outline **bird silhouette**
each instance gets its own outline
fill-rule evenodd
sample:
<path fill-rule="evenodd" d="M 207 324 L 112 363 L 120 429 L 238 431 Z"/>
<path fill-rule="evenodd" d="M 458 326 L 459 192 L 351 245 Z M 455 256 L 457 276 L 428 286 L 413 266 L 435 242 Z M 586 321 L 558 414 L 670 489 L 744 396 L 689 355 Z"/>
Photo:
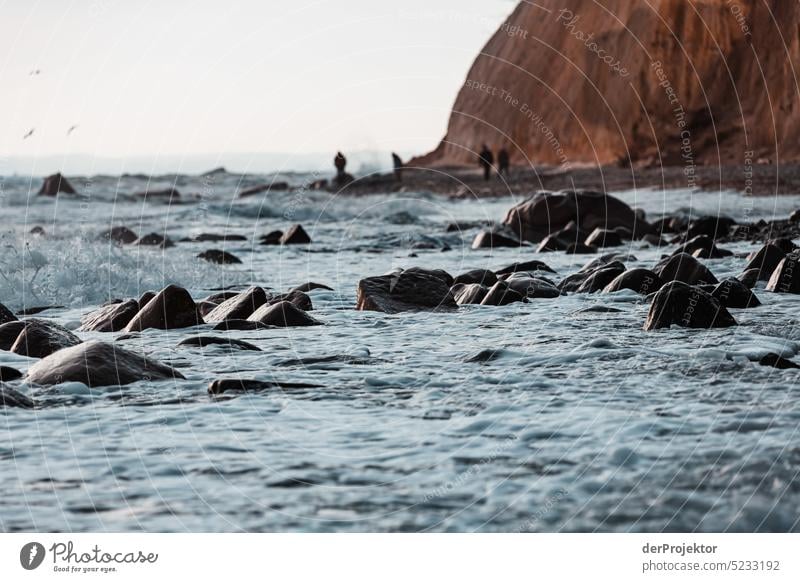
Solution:
<path fill-rule="evenodd" d="M 68 136 L 76 129 L 78 128 L 78 125 L 72 125 L 68 130 L 66 134 Z"/>
<path fill-rule="evenodd" d="M 33 135 L 35 130 L 35 128 L 31 128 L 23 137 L 23 140 L 27 139 Z"/>
<path fill-rule="evenodd" d="M 30 70 L 29 76 L 35 76 L 40 74 L 42 72 L 38 69 L 36 69 L 31 71 Z"/>

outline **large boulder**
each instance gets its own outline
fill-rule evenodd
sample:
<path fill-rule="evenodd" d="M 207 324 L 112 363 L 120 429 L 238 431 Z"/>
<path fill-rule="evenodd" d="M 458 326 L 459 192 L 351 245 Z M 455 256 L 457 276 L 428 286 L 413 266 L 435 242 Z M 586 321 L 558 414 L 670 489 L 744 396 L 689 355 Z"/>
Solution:
<path fill-rule="evenodd" d="M 0 325 L 0 350 L 9 351 L 14 344 L 17 338 L 24 328 L 27 321 L 13 320 Z"/>
<path fill-rule="evenodd" d="M 163 329 L 175 329 L 189 327 L 202 324 L 203 320 L 192 297 L 186 289 L 173 285 L 169 285 L 161 291 L 145 305 L 134 317 L 125 328 L 125 332 L 140 331 L 150 328 Z"/>
<path fill-rule="evenodd" d="M 694 257 L 685 253 L 679 253 L 667 257 L 658 263 L 653 270 L 664 282 L 679 281 L 690 285 L 701 284 L 717 284 L 718 281 L 708 268 L 701 263 Z"/>
<path fill-rule="evenodd" d="M 595 260 L 585 266 L 577 272 L 569 275 L 559 282 L 558 289 L 563 292 L 594 292 L 602 289 L 618 276 L 625 272 L 625 265 L 621 262 L 617 260 L 606 262 L 603 260 Z"/>
<path fill-rule="evenodd" d="M 462 284 L 466 285 L 471 284 L 478 284 L 491 286 L 498 281 L 497 277 L 494 272 L 486 269 L 475 269 L 459 275 L 454 278 L 453 285 Z"/>
<path fill-rule="evenodd" d="M 508 287 L 522 295 L 524 298 L 532 299 L 555 298 L 561 296 L 561 291 L 550 281 L 540 276 L 536 276 L 535 274 L 518 272 L 513 274 L 504 280 Z"/>
<path fill-rule="evenodd" d="M 513 289 L 504 281 L 497 281 L 488 291 L 480 303 L 482 305 L 501 306 L 517 302 L 525 302 L 527 297 Z"/>
<path fill-rule="evenodd" d="M 56 174 L 48 176 L 44 181 L 38 193 L 41 196 L 56 196 L 60 193 L 72 194 L 76 194 L 77 192 L 65 177 L 60 173 L 56 173 Z"/>
<path fill-rule="evenodd" d="M 748 256 L 748 262 L 743 271 L 745 272 L 752 269 L 756 269 L 758 274 L 758 280 L 768 281 L 772 274 L 783 259 L 785 258 L 786 254 L 783 250 L 775 245 L 768 243 L 756 252 L 752 253 Z"/>
<path fill-rule="evenodd" d="M 80 382 L 92 387 L 124 385 L 143 380 L 151 381 L 184 378 L 182 374 L 174 369 L 157 361 L 108 343 L 92 341 L 61 350 L 38 362 L 29 369 L 27 380 L 32 383 L 43 385 L 50 385 L 68 382 Z"/>
<path fill-rule="evenodd" d="M 284 245 L 297 244 L 308 244 L 312 242 L 309 236 L 300 224 L 295 224 L 288 229 L 285 233 L 283 233 L 279 240 L 280 244 Z"/>
<path fill-rule="evenodd" d="M 621 246 L 623 243 L 623 239 L 617 231 L 599 227 L 594 229 L 590 235 L 585 239 L 584 244 L 587 246 L 601 248 Z"/>
<path fill-rule="evenodd" d="M 311 299 L 305 292 L 294 290 L 287 293 L 268 298 L 267 304 L 272 305 L 284 301 L 291 303 L 296 307 L 304 311 L 313 311 L 313 304 Z"/>
<path fill-rule="evenodd" d="M 100 234 L 100 239 L 115 242 L 119 244 L 131 244 L 137 241 L 138 237 L 135 232 L 125 226 L 115 226 L 108 230 L 107 230 Z"/>
<path fill-rule="evenodd" d="M 477 234 L 472 244 L 472 249 L 475 250 L 487 248 L 489 249 L 496 248 L 509 248 L 520 247 L 523 243 L 510 232 L 506 229 L 498 228 L 483 230 Z"/>
<path fill-rule="evenodd" d="M 735 319 L 719 301 L 701 289 L 679 281 L 672 281 L 667 283 L 654 295 L 644 328 L 647 331 L 669 327 L 673 324 L 689 328 L 719 328 L 737 325 Z"/>
<path fill-rule="evenodd" d="M 458 308 L 450 289 L 452 277 L 448 283 L 446 273 L 436 270 L 432 271 L 418 268 L 410 268 L 405 270 L 379 276 L 363 279 L 358 283 L 356 309 L 393 313 L 422 310 L 446 310 Z"/>
<path fill-rule="evenodd" d="M 587 191 L 566 191 L 562 192 L 540 192 L 510 209 L 503 220 L 520 239 L 537 243 L 547 236 L 562 229 L 574 221 L 578 229 L 591 232 L 597 228 L 612 229 L 621 226 L 633 232 L 644 234 L 650 230 L 630 206 L 618 199 L 604 193 Z"/>
<path fill-rule="evenodd" d="M 480 304 L 489 291 L 489 288 L 480 283 L 457 283 L 451 287 L 451 291 L 457 304 L 462 305 Z"/>
<path fill-rule="evenodd" d="M 743 282 L 734 278 L 729 278 L 722 281 L 712 290 L 711 295 L 720 302 L 721 305 L 728 308 L 752 308 L 760 306 L 761 302 Z"/>
<path fill-rule="evenodd" d="M 664 283 L 658 275 L 652 271 L 642 268 L 636 268 L 624 272 L 619 275 L 607 285 L 603 290 L 604 293 L 611 293 L 626 289 L 632 290 L 642 295 L 648 295 L 657 291 L 662 287 Z"/>
<path fill-rule="evenodd" d="M 787 255 L 783 258 L 775 269 L 770 278 L 767 285 L 766 290 L 771 292 L 780 293 L 800 294 L 800 254 L 791 253 Z"/>
<path fill-rule="evenodd" d="M 6 306 L 0 303 L 0 325 L 8 322 L 15 321 L 18 319 Z"/>
<path fill-rule="evenodd" d="M 261 306 L 252 314 L 248 317 L 248 321 L 259 322 L 267 325 L 279 327 L 311 326 L 322 325 L 322 323 L 309 315 L 304 311 L 288 301 L 282 301 L 271 305 L 267 304 Z"/>
<path fill-rule="evenodd" d="M 139 305 L 137 300 L 132 299 L 123 302 L 110 304 L 99 308 L 85 316 L 81 321 L 82 324 L 78 331 L 114 332 L 123 330 L 130 322 L 139 311 Z"/>
<path fill-rule="evenodd" d="M 44 320 L 31 319 L 24 321 L 24 326 L 17 337 L 10 351 L 20 355 L 37 358 L 43 358 L 59 350 L 79 344 L 81 340 L 73 333 L 60 325 Z"/>
<path fill-rule="evenodd" d="M 229 298 L 219 305 L 204 318 L 206 322 L 218 322 L 236 319 L 246 319 L 267 302 L 268 298 L 266 291 L 262 288 L 257 286 L 252 286 L 241 293 Z"/>

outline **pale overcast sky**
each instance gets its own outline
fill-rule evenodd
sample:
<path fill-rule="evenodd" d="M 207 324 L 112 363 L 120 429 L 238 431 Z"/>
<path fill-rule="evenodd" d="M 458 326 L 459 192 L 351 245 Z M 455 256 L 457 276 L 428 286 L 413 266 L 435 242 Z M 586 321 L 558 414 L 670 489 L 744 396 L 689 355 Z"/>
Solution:
<path fill-rule="evenodd" d="M 363 149 L 424 151 L 434 147 L 444 133 L 450 107 L 476 54 L 515 6 L 513 0 L 404 0 L 400 2 L 373 0 L 0 0 L 0 157 L 82 153 L 118 157 L 146 154 L 233 152 L 314 152 Z"/>

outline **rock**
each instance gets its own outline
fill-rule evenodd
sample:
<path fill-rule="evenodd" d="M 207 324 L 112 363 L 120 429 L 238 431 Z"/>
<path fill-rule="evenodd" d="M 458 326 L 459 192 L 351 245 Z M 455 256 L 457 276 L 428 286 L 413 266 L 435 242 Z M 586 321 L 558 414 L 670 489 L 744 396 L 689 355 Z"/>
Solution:
<path fill-rule="evenodd" d="M 472 244 L 472 249 L 475 250 L 487 248 L 511 248 L 520 247 L 522 243 L 511 235 L 501 230 L 491 229 L 493 230 L 483 230 L 477 234 Z"/>
<path fill-rule="evenodd" d="M 497 306 L 501 306 L 517 302 L 526 302 L 526 297 L 513 289 L 511 289 L 507 283 L 503 281 L 497 281 L 488 291 L 480 303 L 482 305 Z"/>
<path fill-rule="evenodd" d="M 48 176 L 44 181 L 38 193 L 41 196 L 57 196 L 58 193 L 75 194 L 77 193 L 73 187 L 65 177 L 60 173 L 56 173 L 56 174 Z"/>
<path fill-rule="evenodd" d="M 659 248 L 668 244 L 660 235 L 656 234 L 647 234 L 641 239 L 645 242 L 651 245 Z"/>
<path fill-rule="evenodd" d="M 142 295 L 138 300 L 139 309 L 141 310 L 143 308 L 156 296 L 156 293 L 152 291 L 145 291 Z"/>
<path fill-rule="evenodd" d="M 687 239 L 691 239 L 697 236 L 702 235 L 708 236 L 713 240 L 726 237 L 729 233 L 731 229 L 736 223 L 733 219 L 725 216 L 716 216 L 712 215 L 698 218 L 690 222 L 687 232 Z"/>
<path fill-rule="evenodd" d="M 759 279 L 759 269 L 748 269 L 736 277 L 748 288 L 752 289 L 757 283 Z"/>
<path fill-rule="evenodd" d="M 273 305 L 283 301 L 291 303 L 296 307 L 304 311 L 313 311 L 313 305 L 310 297 L 306 293 L 299 291 L 294 291 L 294 290 L 288 293 L 269 298 L 267 302 L 269 305 Z"/>
<path fill-rule="evenodd" d="M 707 284 L 717 284 L 718 281 L 708 268 L 701 263 L 694 257 L 685 253 L 682 253 L 669 256 L 659 262 L 653 270 L 664 282 L 679 281 L 691 285 L 706 283 Z"/>
<path fill-rule="evenodd" d="M 44 306 L 38 306 L 28 307 L 23 309 L 19 311 L 19 315 L 26 316 L 38 314 L 48 310 L 59 309 L 64 309 L 64 306 L 54 305 L 46 305 Z"/>
<path fill-rule="evenodd" d="M 620 246 L 624 243 L 619 233 L 614 230 L 605 229 L 598 227 L 588 236 L 584 242 L 585 246 L 590 246 L 602 248 Z"/>
<path fill-rule="evenodd" d="M 211 382 L 208 387 L 208 393 L 212 395 L 218 395 L 230 391 L 258 391 L 278 388 L 279 389 L 297 389 L 316 388 L 321 386 L 304 383 L 295 383 L 272 381 L 265 381 L 250 379 L 219 379 Z"/>
<path fill-rule="evenodd" d="M 789 219 L 790 222 L 795 223 L 800 222 L 800 210 L 795 210 L 790 214 Z"/>
<path fill-rule="evenodd" d="M 582 243 L 571 243 L 565 250 L 566 254 L 576 255 L 577 254 L 594 254 L 597 252 L 597 248 L 592 246 L 587 245 Z"/>
<path fill-rule="evenodd" d="M 790 360 L 786 359 L 775 353 L 769 353 L 760 359 L 758 363 L 763 366 L 767 366 L 779 369 L 800 369 L 800 365 Z"/>
<path fill-rule="evenodd" d="M 30 229 L 29 233 L 34 236 L 41 237 L 42 237 L 46 236 L 46 232 L 44 228 L 40 225 L 36 225 Z"/>
<path fill-rule="evenodd" d="M 241 320 L 245 320 L 269 300 L 266 292 L 263 288 L 256 286 L 251 287 L 240 293 L 226 300 L 207 315 L 204 319 L 209 323 L 235 319 Z"/>
<path fill-rule="evenodd" d="M 760 250 L 748 256 L 748 262 L 744 269 L 746 271 L 753 269 L 757 270 L 757 280 L 768 280 L 779 264 L 787 254 L 775 245 L 767 243 Z"/>
<path fill-rule="evenodd" d="M 108 343 L 91 341 L 61 350 L 36 363 L 29 370 L 27 380 L 33 384 L 50 385 L 71 382 L 80 382 L 92 388 L 104 386 L 125 385 L 142 380 L 153 381 L 184 378 L 180 372 L 157 361 Z"/>
<path fill-rule="evenodd" d="M 340 190 L 346 187 L 355 181 L 355 179 L 350 173 L 342 172 L 332 179 L 332 184 L 336 190 Z"/>
<path fill-rule="evenodd" d="M 300 224 L 295 224 L 288 229 L 280 238 L 280 245 L 301 244 L 309 244 L 312 242 L 309 236 Z"/>
<path fill-rule="evenodd" d="M 712 297 L 716 298 L 722 306 L 729 308 L 751 308 L 758 307 L 762 304 L 759 300 L 744 283 L 734 278 L 729 278 L 720 282 L 711 293 Z"/>
<path fill-rule="evenodd" d="M 224 302 L 231 298 L 238 296 L 241 293 L 238 291 L 230 290 L 226 290 L 211 294 L 202 300 L 213 303 L 219 305 Z"/>
<path fill-rule="evenodd" d="M 174 242 L 167 237 L 165 237 L 157 233 L 150 233 L 135 240 L 132 244 L 139 246 L 152 246 L 164 249 L 165 248 L 174 247 Z"/>
<path fill-rule="evenodd" d="M 308 315 L 307 313 L 288 301 L 282 301 L 272 305 L 263 305 L 250 316 L 248 318 L 249 321 L 257 321 L 271 326 L 282 327 L 311 326 L 322 325 L 322 323 Z"/>
<path fill-rule="evenodd" d="M 212 330 L 219 331 L 250 331 L 270 328 L 270 326 L 260 322 L 237 319 L 231 319 L 220 322 Z"/>
<path fill-rule="evenodd" d="M 154 190 L 150 190 L 134 193 L 133 196 L 147 200 L 155 200 L 163 202 L 172 202 L 172 201 L 180 198 L 180 192 L 174 188 L 164 188 L 166 189 Z"/>
<path fill-rule="evenodd" d="M 333 291 L 333 289 L 326 285 L 313 282 L 307 282 L 292 289 L 290 292 L 301 292 L 306 293 L 310 291 L 315 290 L 321 289 L 329 291 Z"/>
<path fill-rule="evenodd" d="M 22 372 L 14 368 L 7 366 L 0 366 L 0 382 L 10 382 L 18 379 L 23 376 Z"/>
<path fill-rule="evenodd" d="M 515 263 L 495 271 L 497 276 L 519 272 L 546 271 L 546 272 L 555 273 L 555 271 L 542 261 L 536 260 L 531 260 L 529 261 Z"/>
<path fill-rule="evenodd" d="M 33 409 L 35 405 L 34 401 L 21 392 L 9 386 L 0 385 L 0 408 L 18 408 Z"/>
<path fill-rule="evenodd" d="M 652 271 L 642 268 L 636 268 L 624 272 L 619 275 L 613 280 L 603 289 L 603 293 L 611 293 L 626 289 L 632 290 L 641 295 L 648 295 L 657 291 L 662 287 L 664 283 L 659 276 Z"/>
<path fill-rule="evenodd" d="M 0 324 L 2 324 L 13 321 L 17 321 L 18 318 L 4 305 L 0 302 Z"/>
<path fill-rule="evenodd" d="M 289 189 L 289 184 L 286 182 L 275 182 L 268 184 L 263 184 L 255 186 L 243 190 L 238 194 L 239 198 L 243 198 L 253 196 L 264 192 L 275 191 L 284 191 Z"/>
<path fill-rule="evenodd" d="M 81 343 L 81 339 L 65 328 L 57 324 L 42 320 L 31 319 L 25 321 L 22 329 L 11 347 L 10 351 L 17 354 L 35 358 L 43 358 L 55 352 Z"/>
<path fill-rule="evenodd" d="M 619 226 L 624 226 L 632 232 L 636 231 L 639 220 L 634 211 L 621 200 L 600 192 L 580 191 L 567 191 L 558 193 L 548 192 L 541 192 L 511 208 L 505 216 L 503 223 L 511 228 L 512 232 L 522 240 L 537 243 L 550 234 L 555 233 L 574 221 L 578 228 L 590 232 L 597 228 L 612 229 Z"/>
<path fill-rule="evenodd" d="M 271 231 L 269 234 L 263 235 L 260 239 L 260 245 L 280 245 L 283 235 L 283 231 Z"/>
<path fill-rule="evenodd" d="M 705 329 L 727 327 L 737 325 L 732 315 L 714 297 L 700 289 L 676 280 L 667 283 L 654 295 L 644 328 L 647 331 L 663 328 L 667 328 L 674 324 L 684 327 Z"/>
<path fill-rule="evenodd" d="M 202 300 L 196 303 L 198 313 L 202 316 L 205 322 L 206 316 L 219 306 L 218 305 L 208 301 Z"/>
<path fill-rule="evenodd" d="M 458 305 L 465 305 L 480 304 L 489 291 L 489 288 L 481 284 L 475 283 L 459 283 L 451 286 L 451 292 L 455 300 Z"/>
<path fill-rule="evenodd" d="M 625 266 L 621 263 L 617 262 L 613 262 L 592 272 L 586 277 L 576 290 L 577 293 L 592 293 L 601 291 L 618 277 L 625 272 Z"/>
<path fill-rule="evenodd" d="M 358 282 L 356 309 L 394 313 L 421 310 L 443 310 L 456 309 L 457 305 L 450 291 L 450 285 L 440 272 L 414 268 L 398 272 L 364 279 Z"/>
<path fill-rule="evenodd" d="M 123 330 L 139 311 L 139 303 L 135 300 L 128 300 L 124 302 L 112 304 L 102 307 L 94 311 L 82 318 L 81 322 L 82 324 L 78 331 L 114 332 Z"/>
<path fill-rule="evenodd" d="M 486 269 L 475 269 L 462 274 L 454 278 L 453 285 L 462 284 L 475 284 L 475 283 L 488 286 L 494 285 L 498 279 L 494 272 Z"/>
<path fill-rule="evenodd" d="M 791 238 L 785 237 L 779 237 L 777 238 L 772 238 L 767 241 L 767 244 L 770 244 L 776 247 L 786 254 L 788 254 L 794 251 L 798 248 L 794 243 Z"/>
<path fill-rule="evenodd" d="M 244 241 L 248 240 L 246 236 L 234 234 L 201 233 L 181 240 L 184 242 L 215 242 L 240 241 Z"/>
<path fill-rule="evenodd" d="M 728 257 L 734 254 L 730 251 L 721 249 L 715 245 L 714 239 L 706 235 L 699 235 L 694 237 L 682 245 L 672 253 L 674 255 L 684 253 L 700 258 L 708 258 L 706 259 Z"/>
<path fill-rule="evenodd" d="M 772 274 L 766 286 L 767 291 L 778 293 L 785 293 L 800 294 L 800 255 L 796 254 L 787 254 L 780 262 Z"/>
<path fill-rule="evenodd" d="M 137 235 L 130 229 L 124 226 L 117 226 L 101 233 L 99 238 L 103 240 L 107 240 L 121 244 L 131 244 L 137 241 Z"/>
<path fill-rule="evenodd" d="M 526 298 L 531 299 L 537 299 L 556 298 L 562 295 L 560 290 L 550 281 L 542 277 L 533 276 L 527 273 L 515 273 L 505 280 L 509 288 L 514 290 Z"/>
<path fill-rule="evenodd" d="M 186 289 L 174 285 L 170 285 L 162 290 L 137 313 L 125 328 L 125 332 L 140 331 L 151 328 L 168 330 L 195 326 L 203 323 L 203 319 L 198 312 L 196 304 Z"/>
<path fill-rule="evenodd" d="M 567 242 L 561 239 L 556 233 L 552 235 L 549 235 L 543 239 L 537 248 L 537 252 L 541 253 L 544 252 L 555 252 L 565 250 L 570 246 Z"/>
<path fill-rule="evenodd" d="M 26 325 L 25 321 L 14 320 L 0 325 L 0 350 L 9 351 L 14 344 L 17 338 Z"/>
<path fill-rule="evenodd" d="M 216 249 L 212 249 L 199 253 L 197 257 L 206 261 L 217 264 L 241 264 L 242 262 L 240 259 L 232 254 L 222 250 Z"/>
<path fill-rule="evenodd" d="M 189 346 L 206 347 L 212 345 L 222 345 L 229 348 L 250 351 L 262 351 L 260 348 L 246 341 L 230 338 L 226 338 L 211 336 L 195 336 L 183 340 L 178 343 L 178 346 Z"/>

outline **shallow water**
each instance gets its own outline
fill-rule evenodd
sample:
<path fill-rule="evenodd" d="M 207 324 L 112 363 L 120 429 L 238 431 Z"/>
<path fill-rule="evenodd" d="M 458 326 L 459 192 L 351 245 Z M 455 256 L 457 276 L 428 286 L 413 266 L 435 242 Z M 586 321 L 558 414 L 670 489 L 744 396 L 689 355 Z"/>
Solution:
<path fill-rule="evenodd" d="M 336 290 L 310 292 L 321 327 L 229 333 L 259 346 L 263 352 L 233 352 L 217 347 L 176 347 L 181 338 L 208 332 L 211 326 L 167 332 L 151 330 L 121 344 L 179 367 L 188 379 L 90 391 L 78 383 L 45 389 L 24 387 L 40 404 L 39 410 L 0 410 L 0 530 L 144 531 L 739 531 L 800 529 L 800 412 L 797 370 L 776 370 L 751 362 L 770 351 L 792 358 L 800 351 L 799 298 L 756 291 L 764 307 L 732 311 L 741 326 L 729 329 L 641 331 L 648 307 L 635 294 L 577 295 L 499 307 L 470 306 L 450 314 L 384 314 L 354 311 L 356 282 L 363 277 L 411 265 L 446 269 L 454 275 L 473 268 L 497 268 L 521 259 L 542 258 L 564 277 L 591 259 L 557 253 L 535 256 L 531 249 L 469 250 L 476 229 L 445 233 L 447 222 L 499 220 L 514 200 L 454 201 L 421 193 L 342 199 L 299 190 L 230 202 L 241 179 L 231 176 L 179 179 L 178 190 L 198 197 L 179 205 L 123 201 L 121 194 L 146 188 L 145 179 L 95 178 L 75 186 L 92 195 L 82 200 L 43 200 L 28 196 L 39 180 L 5 178 L 0 198 L 4 215 L 0 301 L 13 309 L 48 304 L 65 306 L 39 314 L 75 329 L 82 315 L 109 298 L 134 296 L 173 282 L 187 287 L 198 300 L 218 287 L 257 283 L 281 291 L 312 279 Z M 800 197 L 745 199 L 737 194 L 637 191 L 618 194 L 653 217 L 678 209 L 726 214 L 742 221 L 784 216 L 800 206 Z M 248 242 L 182 243 L 165 251 L 115 246 L 95 240 L 99 231 L 121 223 L 142 234 L 157 230 L 174 238 L 222 230 L 247 236 Z M 233 376 L 311 383 L 322 387 L 212 399 L 205 392 L 210 379 Z M 315 242 L 308 249 L 253 246 L 254 236 L 302 222 Z M 194 257 L 207 248 L 223 248 L 243 259 L 243 265 L 217 268 Z M 653 266 L 661 252 L 636 242 L 618 251 L 636 256 L 626 266 Z M 719 278 L 741 272 L 743 257 L 705 261 Z M 24 370 L 35 360 L 0 351 L 0 363 Z M 616 308 L 618 313 L 578 312 L 592 304 Z M 83 333 L 82 338 L 112 339 L 120 334 Z M 46 229 L 44 238 L 26 234 L 36 224 Z M 725 246 L 740 253 L 756 247 L 739 243 Z"/>

